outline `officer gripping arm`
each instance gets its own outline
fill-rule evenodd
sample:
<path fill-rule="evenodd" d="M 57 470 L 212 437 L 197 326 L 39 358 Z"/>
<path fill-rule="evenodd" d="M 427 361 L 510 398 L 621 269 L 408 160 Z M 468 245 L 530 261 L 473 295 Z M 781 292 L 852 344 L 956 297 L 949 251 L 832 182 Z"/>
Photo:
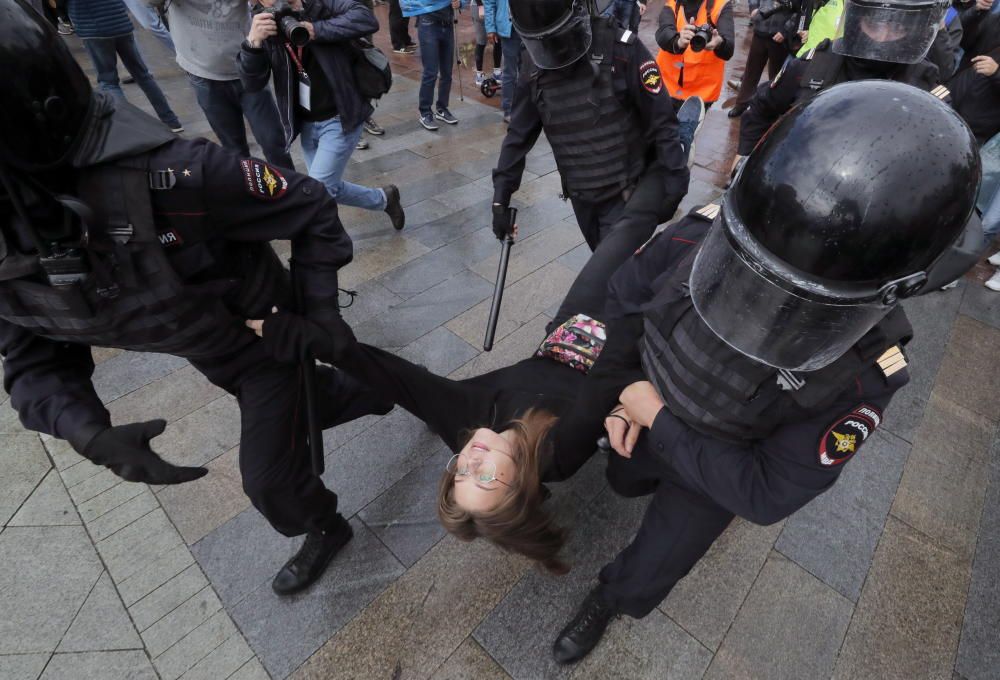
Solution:
<path fill-rule="evenodd" d="M 492 174 L 494 186 L 493 205 L 507 207 L 514 192 L 519 189 L 527 155 L 533 147 L 542 129 L 542 120 L 531 95 L 530 63 L 524 65 L 520 70 L 513 99 L 510 124 L 502 145 L 497 165 Z M 507 225 L 502 214 L 499 219 L 494 219 L 494 232 L 502 239 L 506 233 Z"/>

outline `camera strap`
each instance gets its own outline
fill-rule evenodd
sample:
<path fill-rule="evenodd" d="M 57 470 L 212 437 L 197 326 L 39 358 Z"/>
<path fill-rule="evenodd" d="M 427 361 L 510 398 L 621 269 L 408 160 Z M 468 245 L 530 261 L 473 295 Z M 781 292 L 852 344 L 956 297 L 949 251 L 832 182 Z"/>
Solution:
<path fill-rule="evenodd" d="M 284 46 L 295 65 L 297 70 L 298 94 L 298 105 L 309 112 L 311 109 L 310 90 L 311 86 L 311 82 L 302 62 L 304 47 L 299 47 L 294 50 L 290 44 L 286 43 Z"/>

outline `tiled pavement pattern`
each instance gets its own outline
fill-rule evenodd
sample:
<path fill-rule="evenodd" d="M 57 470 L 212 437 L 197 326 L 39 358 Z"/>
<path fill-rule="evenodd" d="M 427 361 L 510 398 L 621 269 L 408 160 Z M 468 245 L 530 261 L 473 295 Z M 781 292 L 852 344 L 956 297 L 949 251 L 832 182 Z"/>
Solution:
<path fill-rule="evenodd" d="M 126 483 L 75 455 L 63 442 L 23 431 L 5 402 L 0 407 L 0 679 L 228 678 L 479 679 L 525 678 L 1000 678 L 1000 400 L 1000 297 L 981 288 L 982 269 L 953 290 L 906 304 L 918 336 L 909 347 L 913 381 L 894 401 L 884 425 L 833 490 L 781 524 L 763 528 L 738 520 L 650 617 L 615 623 L 597 652 L 576 668 L 556 668 L 548 652 L 551 641 L 591 585 L 598 568 L 624 544 L 642 516 L 644 501 L 618 499 L 606 486 L 598 459 L 556 490 L 551 503 L 575 530 L 568 550 L 575 568 L 566 578 L 549 577 L 483 543 L 462 544 L 444 535 L 434 518 L 434 490 L 446 453 L 437 439 L 404 411 L 365 419 L 326 433 L 328 478 L 357 534 L 317 586 L 304 595 L 282 600 L 271 594 L 268 580 L 298 544 L 271 531 L 242 494 L 236 463 L 239 432 L 235 402 L 175 358 L 97 350 L 96 384 L 118 423 L 163 416 L 171 424 L 155 444 L 175 463 L 208 465 L 211 474 L 189 485 L 157 489 Z M 398 351 L 440 373 L 466 377 L 522 358 L 535 347 L 550 313 L 587 257 L 568 205 L 560 201 L 552 156 L 543 142 L 531 156 L 518 202 L 523 239 L 514 250 L 496 348 L 487 355 L 479 351 L 498 252 L 488 227 L 489 176 L 503 132 L 495 105 L 472 93 L 470 71 L 464 73 L 466 101 L 452 106 L 462 124 L 433 134 L 418 128 L 414 104 L 418 57 L 395 57 L 397 82 L 376 113 L 388 133 L 350 163 L 349 178 L 371 184 L 398 183 L 409 212 L 408 228 L 397 235 L 385 217 L 345 207 L 341 212 L 358 251 L 343 280 L 361 295 L 346 315 L 363 339 Z M 715 195 L 733 151 L 732 125 L 715 109 L 702 132 L 687 206 Z M 141 45 L 192 136 L 209 132 L 184 79 L 155 42 L 143 33 Z M 469 29 L 463 16 L 463 53 L 467 55 Z M 655 11 L 643 23 L 648 45 Z M 128 96 L 145 104 L 133 85 Z"/>

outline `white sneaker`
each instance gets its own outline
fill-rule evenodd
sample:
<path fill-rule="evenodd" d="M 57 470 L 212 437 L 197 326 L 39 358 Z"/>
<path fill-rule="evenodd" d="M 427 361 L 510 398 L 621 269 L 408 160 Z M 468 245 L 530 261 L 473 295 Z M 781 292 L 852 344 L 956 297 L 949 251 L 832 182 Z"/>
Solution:
<path fill-rule="evenodd" d="M 499 82 L 502 78 L 502 69 L 495 68 L 493 71 L 493 78 Z"/>
<path fill-rule="evenodd" d="M 1000 292 L 1000 270 L 998 270 L 990 279 L 986 281 L 984 285 L 991 290 Z"/>
<path fill-rule="evenodd" d="M 481 86 L 485 77 L 483 71 L 475 71 L 475 83 L 477 87 Z"/>
<path fill-rule="evenodd" d="M 992 265 L 1000 267 L 1000 250 L 998 252 L 989 257 L 987 261 Z"/>

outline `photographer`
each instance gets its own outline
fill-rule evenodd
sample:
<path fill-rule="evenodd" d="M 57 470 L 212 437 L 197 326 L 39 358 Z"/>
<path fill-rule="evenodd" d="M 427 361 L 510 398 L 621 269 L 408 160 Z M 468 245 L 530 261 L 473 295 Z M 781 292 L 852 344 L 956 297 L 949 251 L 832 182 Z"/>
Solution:
<path fill-rule="evenodd" d="M 238 65 L 241 80 L 248 91 L 261 91 L 266 87 L 273 71 L 286 148 L 300 135 L 309 175 L 321 181 L 338 203 L 388 213 L 396 230 L 403 229 L 405 218 L 397 187 L 390 185 L 380 189 L 354 184 L 341 179 L 347 163 L 363 132 L 363 125 L 374 110 L 357 90 L 353 67 L 357 52 L 350 41 L 377 31 L 378 23 L 370 9 L 352 0 L 261 0 L 255 8 L 251 28 L 239 54 Z"/>
<path fill-rule="evenodd" d="M 789 53 L 789 49 L 798 46 L 789 44 L 802 39 L 797 30 L 801 7 L 801 0 L 750 0 L 750 18 L 753 25 L 753 35 L 744 73 L 735 104 L 728 114 L 730 118 L 737 118 L 745 112 L 754 94 L 765 66 L 767 66 L 769 80 L 775 79 Z"/>
<path fill-rule="evenodd" d="M 657 56 L 657 63 L 676 110 L 685 98 L 699 95 L 708 109 L 718 98 L 723 84 L 725 63 L 734 55 L 734 23 L 731 4 L 726 0 L 667 0 L 665 8 L 660 14 L 658 28 L 655 35 L 656 41 L 661 49 Z M 696 37 L 699 28 L 708 29 Z"/>

